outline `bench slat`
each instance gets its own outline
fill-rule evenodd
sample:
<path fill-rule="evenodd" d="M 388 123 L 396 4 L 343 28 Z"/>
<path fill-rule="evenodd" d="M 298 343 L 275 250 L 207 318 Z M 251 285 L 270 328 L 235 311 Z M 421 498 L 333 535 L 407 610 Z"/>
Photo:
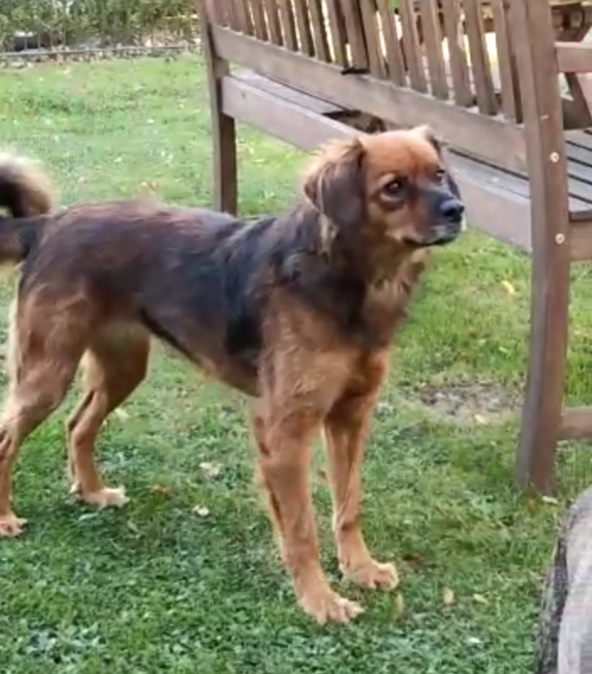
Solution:
<path fill-rule="evenodd" d="M 424 44 L 427 58 L 428 69 L 432 94 L 441 99 L 448 99 L 448 85 L 442 49 L 442 33 L 438 16 L 436 4 L 436 0 L 420 0 L 420 12 L 422 23 Z"/>
<path fill-rule="evenodd" d="M 284 45 L 281 29 L 278 1 L 274 0 L 264 0 L 270 38 L 273 43 L 282 46 Z"/>
<path fill-rule="evenodd" d="M 465 0 L 465 12 L 466 32 L 468 38 L 478 106 L 480 113 L 493 116 L 497 111 L 497 102 L 492 78 L 490 61 L 485 41 L 485 33 L 479 0 Z"/>
<path fill-rule="evenodd" d="M 401 86 L 406 86 L 406 72 L 398 33 L 394 14 L 388 0 L 377 0 L 378 11 L 380 16 L 381 24 L 384 37 L 386 55 L 390 79 L 395 83 Z"/>
<path fill-rule="evenodd" d="M 291 0 L 279 0 L 279 8 L 281 21 L 283 32 L 284 45 L 291 51 L 297 51 L 298 46 L 297 41 L 294 15 Z"/>
<path fill-rule="evenodd" d="M 313 34 L 316 57 L 325 62 L 331 62 L 325 22 L 323 15 L 322 4 L 322 0 L 308 0 L 309 10 L 313 28 Z M 302 3 L 306 0 L 300 0 Z"/>
<path fill-rule="evenodd" d="M 399 5 L 399 11 L 402 28 L 402 38 L 404 51 L 411 85 L 415 90 L 423 93 L 427 93 L 427 84 L 423 64 L 413 5 L 413 0 L 400 0 Z"/>
<path fill-rule="evenodd" d="M 294 5 L 300 50 L 303 54 L 310 56 L 314 56 L 314 47 L 307 6 L 305 0 L 295 0 Z"/>
<path fill-rule="evenodd" d="M 467 56 L 464 45 L 463 32 L 461 28 L 461 9 L 458 0 L 448 0 L 443 7 L 443 17 L 444 29 L 447 40 L 454 95 L 456 103 L 463 106 L 471 106 L 473 99 Z"/>
<path fill-rule="evenodd" d="M 318 114 L 325 115 L 329 115 L 345 111 L 343 107 L 337 106 L 323 99 L 311 95 L 292 87 L 287 86 L 258 74 L 251 70 L 245 69 L 232 70 L 232 77 L 240 81 L 283 99 L 311 110 Z"/>
<path fill-rule="evenodd" d="M 335 62 L 345 68 L 348 64 L 346 48 L 346 41 L 347 37 L 344 20 L 341 11 L 339 0 L 325 0 L 325 4 L 327 8 L 333 55 Z"/>

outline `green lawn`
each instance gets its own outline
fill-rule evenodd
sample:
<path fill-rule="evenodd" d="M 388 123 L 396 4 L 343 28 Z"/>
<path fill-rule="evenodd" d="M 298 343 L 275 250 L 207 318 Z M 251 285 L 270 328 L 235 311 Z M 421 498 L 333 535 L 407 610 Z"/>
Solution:
<path fill-rule="evenodd" d="M 471 231 L 457 244 L 437 252 L 394 346 L 392 375 L 376 413 L 365 466 L 365 530 L 376 556 L 397 560 L 403 581 L 395 594 L 365 593 L 340 585 L 330 537 L 328 493 L 318 478 L 315 491 L 326 568 L 343 591 L 362 600 L 368 611 L 352 625 L 318 628 L 296 607 L 252 479 L 252 456 L 240 398 L 216 385 L 204 382 L 186 363 L 157 349 L 148 381 L 109 423 L 99 443 L 102 463 L 113 484 L 125 483 L 132 501 L 124 510 L 96 512 L 71 502 L 67 494 L 62 426 L 66 405 L 26 443 L 17 468 L 14 507 L 31 522 L 21 539 L 0 541 L 0 671 L 6 674 L 322 673 L 513 674 L 530 670 L 541 578 L 564 501 L 590 480 L 592 463 L 575 445 L 561 451 L 559 505 L 517 493 L 511 475 L 526 351 L 529 268 L 527 258 Z M 210 135 L 207 93 L 199 60 L 187 57 L 171 62 L 152 59 L 0 71 L 0 144 L 40 157 L 55 177 L 63 202 L 128 195 L 152 189 L 168 200 L 200 205 L 210 202 Z M 250 214 L 284 208 L 292 199 L 305 156 L 274 140 L 240 128 L 241 208 Z M 592 403 L 592 381 L 584 367 L 592 351 L 592 288 L 587 267 L 576 271 L 568 400 Z M 199 467 L 203 461 L 222 466 L 216 478 Z M 13 281 L 3 286 L 2 303 L 9 298 Z M 454 591 L 451 606 L 442 599 Z"/>

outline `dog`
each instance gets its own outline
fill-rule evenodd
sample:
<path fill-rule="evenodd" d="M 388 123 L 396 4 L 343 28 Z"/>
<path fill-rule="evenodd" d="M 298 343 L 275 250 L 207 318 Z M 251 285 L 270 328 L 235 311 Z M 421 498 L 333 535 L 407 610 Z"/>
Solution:
<path fill-rule="evenodd" d="M 317 622 L 346 622 L 363 611 L 360 605 L 335 593 L 322 570 L 308 482 L 311 442 L 318 431 L 324 434 L 333 507 L 333 527 L 340 567 L 345 576 L 362 587 L 392 588 L 399 582 L 395 566 L 373 560 L 360 528 L 361 468 L 366 430 L 386 372 L 390 342 L 426 261 L 427 249 L 452 242 L 462 229 L 464 208 L 457 184 L 446 167 L 441 143 L 427 127 L 419 127 L 333 141 L 322 147 L 305 171 L 302 192 L 289 212 L 243 222 L 230 214 L 141 200 L 81 204 L 53 212 L 49 183 L 32 160 L 6 155 L 0 157 L 0 203 L 7 212 L 0 219 L 0 262 L 19 265 L 19 289 L 11 307 L 8 356 L 9 381 L 0 422 L 0 535 L 19 535 L 24 523 L 11 508 L 11 471 L 21 442 L 61 403 L 81 364 L 84 393 L 66 424 L 69 473 L 73 490 L 83 501 L 100 506 L 122 506 L 127 500 L 123 489 L 105 486 L 93 456 L 96 437 L 106 417 L 136 389 L 146 375 L 151 335 L 163 341 L 211 376 L 253 398 L 251 425 L 260 483 L 266 494 L 283 564 L 290 572 L 297 601 Z"/>

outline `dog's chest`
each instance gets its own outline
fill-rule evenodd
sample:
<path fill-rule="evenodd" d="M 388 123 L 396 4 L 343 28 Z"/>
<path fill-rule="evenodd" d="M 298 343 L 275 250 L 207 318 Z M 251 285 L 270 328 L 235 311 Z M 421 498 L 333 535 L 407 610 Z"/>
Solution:
<path fill-rule="evenodd" d="M 380 348 L 388 345 L 392 337 L 393 332 L 397 325 L 404 317 L 409 298 L 409 288 L 396 279 L 378 284 L 368 286 L 359 312 L 358 327 L 364 342 L 371 348 Z"/>

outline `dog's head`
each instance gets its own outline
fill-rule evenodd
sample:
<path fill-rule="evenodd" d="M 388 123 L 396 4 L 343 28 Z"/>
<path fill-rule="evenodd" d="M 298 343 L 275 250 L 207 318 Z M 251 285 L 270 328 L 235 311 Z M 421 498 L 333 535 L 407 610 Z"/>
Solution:
<path fill-rule="evenodd" d="M 426 247 L 445 244 L 455 239 L 461 230 L 464 222 L 464 208 L 458 187 L 444 165 L 441 144 L 428 127 L 423 126 L 404 131 L 393 131 L 331 143 L 324 147 L 305 177 L 304 191 L 307 197 L 332 225 L 332 237 L 341 239 L 346 246 L 381 248 L 382 252 Z"/>

